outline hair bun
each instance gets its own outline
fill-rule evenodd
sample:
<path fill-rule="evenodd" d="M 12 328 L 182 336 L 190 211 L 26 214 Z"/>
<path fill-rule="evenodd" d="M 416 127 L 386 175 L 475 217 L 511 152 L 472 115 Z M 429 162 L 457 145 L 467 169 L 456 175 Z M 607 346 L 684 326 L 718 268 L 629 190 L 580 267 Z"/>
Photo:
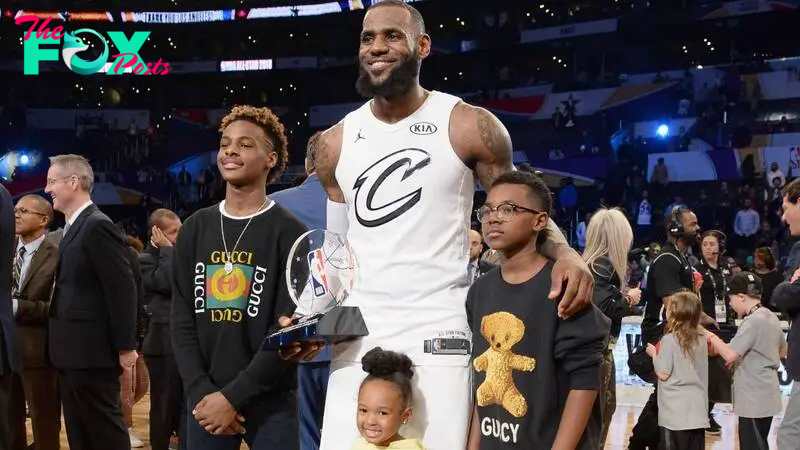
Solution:
<path fill-rule="evenodd" d="M 383 377 L 388 376 L 394 373 L 398 373 L 410 379 L 413 378 L 412 361 L 407 355 L 391 351 L 384 350 L 380 347 L 375 347 L 366 353 L 362 359 L 362 369 L 370 375 L 377 377 Z"/>

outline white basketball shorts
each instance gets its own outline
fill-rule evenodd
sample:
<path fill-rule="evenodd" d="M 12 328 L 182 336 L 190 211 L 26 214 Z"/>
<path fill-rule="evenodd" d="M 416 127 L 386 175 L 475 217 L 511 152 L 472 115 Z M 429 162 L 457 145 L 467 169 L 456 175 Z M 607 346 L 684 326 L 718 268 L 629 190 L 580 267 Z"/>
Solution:
<path fill-rule="evenodd" d="M 421 440 L 428 450 L 449 450 L 466 448 L 472 413 L 472 367 L 414 366 L 412 415 L 412 420 L 399 431 L 404 438 L 415 438 Z M 322 431 L 320 450 L 349 450 L 360 435 L 356 424 L 358 391 L 361 383 L 366 376 L 359 362 L 333 361 L 328 385 Z"/>

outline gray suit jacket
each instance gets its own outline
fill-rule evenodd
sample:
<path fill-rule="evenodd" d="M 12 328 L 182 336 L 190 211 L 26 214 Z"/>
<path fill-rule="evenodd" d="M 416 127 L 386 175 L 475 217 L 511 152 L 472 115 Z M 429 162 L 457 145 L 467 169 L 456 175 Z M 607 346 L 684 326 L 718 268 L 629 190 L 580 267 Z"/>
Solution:
<path fill-rule="evenodd" d="M 47 233 L 46 238 L 48 240 L 52 243 L 57 246 L 59 245 L 63 237 L 63 228 L 58 228 L 60 229 Z"/>

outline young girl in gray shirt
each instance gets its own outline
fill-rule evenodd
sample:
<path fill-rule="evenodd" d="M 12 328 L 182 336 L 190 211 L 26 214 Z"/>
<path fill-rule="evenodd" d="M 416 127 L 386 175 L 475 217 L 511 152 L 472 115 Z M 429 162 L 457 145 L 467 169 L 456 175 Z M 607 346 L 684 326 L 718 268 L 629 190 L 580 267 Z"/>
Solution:
<path fill-rule="evenodd" d="M 659 380 L 657 384 L 658 414 L 658 422 L 661 429 L 661 437 L 660 448 L 680 450 L 703 450 L 705 446 L 705 429 L 709 427 L 708 408 L 708 349 L 705 335 L 699 324 L 702 311 L 700 299 L 693 293 L 686 291 L 677 293 L 665 300 L 667 322 L 666 333 L 657 345 L 648 344 L 646 351 L 652 357 L 656 374 Z"/>

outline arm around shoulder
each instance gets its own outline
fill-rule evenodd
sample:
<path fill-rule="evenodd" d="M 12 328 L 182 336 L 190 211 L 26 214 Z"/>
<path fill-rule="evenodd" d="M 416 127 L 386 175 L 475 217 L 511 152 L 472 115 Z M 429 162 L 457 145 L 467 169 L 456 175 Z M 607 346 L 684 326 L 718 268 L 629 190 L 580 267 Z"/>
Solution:
<path fill-rule="evenodd" d="M 481 185 L 488 190 L 496 179 L 503 173 L 515 170 L 513 163 L 513 145 L 509 132 L 500 120 L 493 114 L 486 109 L 461 102 L 453 110 L 449 131 L 450 139 L 456 152 L 468 166 L 474 166 L 474 171 Z M 561 231 L 553 221 L 549 220 L 547 230 L 547 239 L 541 250 L 542 254 L 553 260 L 563 257 L 565 252 L 576 253 L 570 249 L 566 239 Z"/>
<path fill-rule="evenodd" d="M 483 187 L 488 190 L 499 175 L 514 170 L 513 161 L 513 147 L 511 138 L 506 128 L 498 118 L 486 109 L 461 102 L 453 109 L 449 132 L 450 140 L 457 154 L 467 165 L 472 167 L 478 179 Z"/>

